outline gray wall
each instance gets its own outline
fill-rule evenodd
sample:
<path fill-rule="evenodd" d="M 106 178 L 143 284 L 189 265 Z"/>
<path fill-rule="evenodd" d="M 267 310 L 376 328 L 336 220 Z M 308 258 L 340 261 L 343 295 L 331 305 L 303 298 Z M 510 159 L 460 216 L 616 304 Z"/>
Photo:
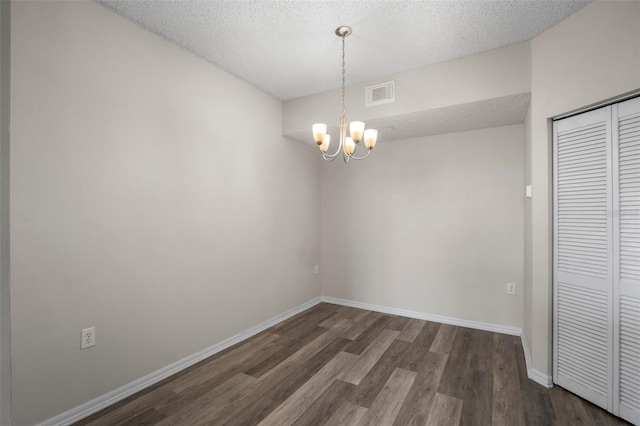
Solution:
<path fill-rule="evenodd" d="M 526 347 L 530 351 L 525 355 L 530 356 L 531 348 L 532 326 L 532 305 L 530 302 L 533 296 L 532 275 L 531 263 L 532 261 L 532 237 L 531 233 L 532 229 L 531 224 L 532 198 L 525 198 L 524 221 L 524 302 L 525 300 L 523 315 L 523 337 Z M 531 166 L 531 109 L 529 106 L 525 119 L 524 127 L 525 133 L 525 146 L 524 159 L 525 163 L 524 178 L 525 185 L 531 185 L 531 177 L 532 173 Z"/>
<path fill-rule="evenodd" d="M 348 168 L 339 161 L 322 165 L 322 295 L 476 321 L 522 328 L 523 291 L 524 125 L 502 127 L 379 144 L 370 158 L 362 162 L 350 162 Z M 517 296 L 506 295 L 506 282 L 517 282 Z"/>
<path fill-rule="evenodd" d="M 330 296 L 523 328 L 532 352 L 532 367 L 545 374 L 551 372 L 551 215 L 549 118 L 640 87 L 640 2 L 594 2 L 530 42 L 398 75 L 397 84 L 421 83 L 413 102 L 401 105 L 408 110 L 450 105 L 505 93 L 533 91 L 531 105 L 525 124 L 378 145 L 371 159 L 361 163 L 322 165 L 311 148 L 282 138 L 282 108 L 300 112 L 284 129 L 319 119 L 314 108 L 300 110 L 296 100 L 282 104 L 228 74 L 94 4 L 83 2 L 15 2 L 12 7 L 12 56 L 11 251 L 14 424 L 25 425 L 44 420 L 211 345 L 320 294 L 320 283 L 312 268 L 321 257 L 323 293 Z M 0 174 L 6 175 L 7 108 L 0 108 L 1 153 Z M 79 351 L 80 328 L 97 326 L 97 347 Z M 3 2 L 0 30 L 5 56 L 8 2 Z M 335 92 L 318 95 L 317 109 L 336 102 Z M 0 362 L 6 366 L 7 332 L 1 331 Z M 464 86 L 442 83 L 466 69 Z M 0 219 L 0 244 L 7 242 L 6 213 Z M 8 187 L 0 186 L 0 212 L 7 208 Z M 518 296 L 505 295 L 505 282 L 518 282 Z M 0 297 L 1 326 L 7 328 L 6 313 L 6 297 Z M 523 200 L 524 183 L 533 183 L 533 200 Z M 3 67 L 0 87 L 6 104 L 6 73 Z M 390 104 L 374 114 L 398 113 Z M 505 73 L 492 73 L 496 62 Z M 1 291 L 9 290 L 3 277 Z"/>
<path fill-rule="evenodd" d="M 347 87 L 346 94 L 348 101 L 348 117 L 365 121 L 419 112 L 530 92 L 531 73 L 529 41 L 435 64 Z M 336 120 L 336 105 L 341 96 L 338 89 L 283 102 L 283 134 L 294 134 L 298 132 L 310 133 L 309 123 L 320 122 L 333 124 Z M 395 102 L 367 108 L 364 104 L 365 87 L 395 79 L 396 85 L 396 93 Z"/>
<path fill-rule="evenodd" d="M 10 79 L 10 24 L 11 2 L 4 1 L 0 3 L 0 424 L 5 425 L 10 424 L 11 381 L 10 360 L 10 292 L 9 267 L 9 155 Z"/>
<path fill-rule="evenodd" d="M 535 369 L 546 374 L 551 374 L 552 337 L 551 331 L 552 317 L 552 258 L 551 143 L 550 118 L 603 101 L 640 88 L 640 2 L 610 1 L 596 2 L 588 5 L 532 41 L 531 159 L 533 195 L 531 207 L 531 260 L 527 274 L 531 276 L 531 298 L 526 302 L 531 304 L 531 324 L 524 328 L 531 328 L 531 336 L 527 336 L 531 345 L 532 364 Z"/>
<path fill-rule="evenodd" d="M 313 149 L 281 137 L 281 102 L 92 2 L 15 2 L 12 8 L 12 72 L 11 233 L 13 413 L 15 426 L 40 422 L 157 370 L 320 295 L 320 282 L 313 270 L 319 258 L 319 161 Z M 80 329 L 95 326 L 97 346 L 80 352 Z"/>

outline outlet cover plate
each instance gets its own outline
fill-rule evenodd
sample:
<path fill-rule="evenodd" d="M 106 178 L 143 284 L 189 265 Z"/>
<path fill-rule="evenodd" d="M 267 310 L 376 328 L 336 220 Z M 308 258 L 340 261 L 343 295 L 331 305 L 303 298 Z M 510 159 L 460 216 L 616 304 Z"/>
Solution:
<path fill-rule="evenodd" d="M 90 327 L 92 328 L 83 329 L 81 333 L 81 350 L 84 349 L 95 346 L 95 327 Z"/>
<path fill-rule="evenodd" d="M 507 294 L 511 295 L 515 295 L 516 293 L 516 284 L 514 283 L 507 283 Z"/>

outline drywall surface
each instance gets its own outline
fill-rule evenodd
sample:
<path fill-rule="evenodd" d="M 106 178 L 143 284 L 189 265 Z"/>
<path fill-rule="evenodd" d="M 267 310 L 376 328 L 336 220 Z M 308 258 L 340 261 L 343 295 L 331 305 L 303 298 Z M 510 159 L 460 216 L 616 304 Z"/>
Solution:
<path fill-rule="evenodd" d="M 30 425 L 49 418 L 157 370 L 320 295 L 320 281 L 313 269 L 319 258 L 319 162 L 314 150 L 281 137 L 281 102 L 93 2 L 14 2 L 12 9 L 11 173 L 13 416 L 15 425 Z M 80 351 L 80 329 L 96 326 L 96 347 Z"/>
<path fill-rule="evenodd" d="M 346 92 L 348 118 L 354 120 L 369 120 L 409 114 L 530 92 L 530 46 L 528 42 L 518 44 L 428 66 L 363 83 L 348 86 Z M 320 122 L 329 123 L 337 123 L 339 119 L 340 93 L 338 89 L 283 102 L 283 134 L 293 134 L 299 132 L 310 133 L 310 123 Z M 394 79 L 396 83 L 395 102 L 365 108 L 365 87 L 386 82 Z M 347 63 L 347 80 L 349 74 Z"/>
<path fill-rule="evenodd" d="M 10 246 L 9 231 L 9 151 L 10 143 L 9 139 L 10 97 L 10 55 L 11 1 L 0 2 L 0 425 L 10 425 L 11 382 L 10 359 L 10 308 L 9 251 Z"/>
<path fill-rule="evenodd" d="M 531 162 L 533 192 L 531 219 L 531 244 L 532 298 L 526 302 L 531 303 L 532 321 L 532 331 L 529 342 L 531 346 L 533 367 L 543 373 L 551 374 L 552 337 L 551 331 L 552 323 L 552 179 L 550 118 L 603 101 L 640 88 L 640 2 L 597 1 L 593 2 L 532 41 Z"/>
<path fill-rule="evenodd" d="M 321 177 L 322 217 L 322 292 L 327 296 L 482 322 L 521 328 L 523 303 L 524 195 L 524 129 L 522 124 L 387 143 L 381 143 L 366 161 L 349 163 L 347 167 L 339 161 L 323 165 Z M 518 291 L 516 296 L 506 295 L 506 282 L 516 282 Z"/>
<path fill-rule="evenodd" d="M 530 351 L 530 340 L 532 333 L 532 305 L 530 302 L 533 296 L 532 271 L 531 259 L 532 245 L 532 220 L 531 216 L 532 208 L 532 198 L 525 197 L 524 202 L 524 299 L 523 322 L 523 336 L 527 343 L 527 347 Z M 524 186 L 523 191 L 526 191 L 526 186 L 531 184 L 531 177 L 532 173 L 531 166 L 531 108 L 529 108 L 526 115 L 524 125 L 525 136 L 524 157 Z"/>

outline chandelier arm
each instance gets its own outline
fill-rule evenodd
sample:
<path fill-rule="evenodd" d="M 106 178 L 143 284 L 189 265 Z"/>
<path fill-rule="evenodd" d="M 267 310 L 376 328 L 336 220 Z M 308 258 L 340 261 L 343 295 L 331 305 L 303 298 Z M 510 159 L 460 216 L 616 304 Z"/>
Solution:
<path fill-rule="evenodd" d="M 355 160 L 362 160 L 368 157 L 370 154 L 372 150 L 370 149 L 368 149 L 366 155 L 362 156 L 363 157 L 358 157 L 354 155 L 350 156 Z"/>
<path fill-rule="evenodd" d="M 343 143 L 342 145 L 342 140 L 340 140 L 336 151 L 332 154 L 322 153 L 323 157 L 325 157 L 325 159 L 328 157 L 333 159 L 338 156 L 338 155 L 342 149 Z"/>
<path fill-rule="evenodd" d="M 323 153 L 322 152 L 322 157 L 325 161 L 329 162 L 334 161 L 337 157 L 337 153 L 333 156 L 329 156 Z"/>

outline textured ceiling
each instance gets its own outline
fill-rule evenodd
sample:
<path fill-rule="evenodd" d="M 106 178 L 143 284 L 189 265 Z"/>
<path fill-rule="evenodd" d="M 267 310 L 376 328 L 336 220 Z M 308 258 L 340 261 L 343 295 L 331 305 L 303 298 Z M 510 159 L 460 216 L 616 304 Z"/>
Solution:
<path fill-rule="evenodd" d="M 354 34 L 347 38 L 347 85 L 387 75 L 528 40 L 561 21 L 587 4 L 589 0 L 536 1 L 531 0 L 469 1 L 308 1 L 304 0 L 290 1 L 177 1 L 155 0 L 151 1 L 97 0 L 100 4 L 191 51 L 280 99 L 290 99 L 340 87 L 340 39 L 333 32 L 339 25 L 350 25 Z"/>

